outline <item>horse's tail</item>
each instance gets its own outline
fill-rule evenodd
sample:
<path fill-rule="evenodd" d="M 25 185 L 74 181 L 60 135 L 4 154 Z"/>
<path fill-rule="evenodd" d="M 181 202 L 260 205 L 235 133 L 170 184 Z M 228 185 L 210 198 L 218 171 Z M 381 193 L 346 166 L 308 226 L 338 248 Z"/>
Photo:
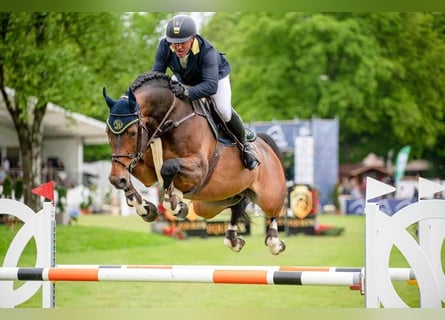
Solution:
<path fill-rule="evenodd" d="M 279 147 L 278 146 L 274 139 L 268 134 L 263 132 L 259 132 L 258 134 L 257 132 L 257 136 L 263 140 L 271 147 L 274 152 L 278 157 L 279 158 L 281 163 L 282 163 L 282 154 Z"/>

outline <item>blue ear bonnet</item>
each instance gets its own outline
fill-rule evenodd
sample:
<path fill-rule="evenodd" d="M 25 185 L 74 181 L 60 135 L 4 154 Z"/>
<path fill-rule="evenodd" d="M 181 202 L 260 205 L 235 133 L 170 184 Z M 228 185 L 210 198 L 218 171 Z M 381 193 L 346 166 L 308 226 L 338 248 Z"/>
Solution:
<path fill-rule="evenodd" d="M 139 107 L 137 103 L 130 103 L 134 102 L 126 96 L 124 96 L 114 102 L 110 110 L 109 116 L 106 122 L 110 130 L 115 134 L 121 134 L 126 131 L 128 127 L 140 120 L 140 111 Z"/>

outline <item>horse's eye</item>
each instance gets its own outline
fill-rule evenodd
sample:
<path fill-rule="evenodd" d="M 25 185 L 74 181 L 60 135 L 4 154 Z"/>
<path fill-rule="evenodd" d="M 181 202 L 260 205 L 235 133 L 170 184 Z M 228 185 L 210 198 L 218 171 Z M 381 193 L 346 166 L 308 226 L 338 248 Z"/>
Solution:
<path fill-rule="evenodd" d="M 129 132 L 129 137 L 132 138 L 136 137 L 137 136 L 137 132 L 136 131 L 133 131 Z"/>

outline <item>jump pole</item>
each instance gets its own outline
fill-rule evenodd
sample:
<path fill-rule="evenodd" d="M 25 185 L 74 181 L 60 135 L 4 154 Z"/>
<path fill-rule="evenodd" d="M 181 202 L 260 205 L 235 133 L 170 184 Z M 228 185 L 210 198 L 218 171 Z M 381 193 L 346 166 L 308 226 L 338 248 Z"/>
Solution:
<path fill-rule="evenodd" d="M 115 267 L 102 267 L 68 268 L 64 267 L 46 268 L 1 268 L 0 273 L 0 280 L 45 281 L 55 282 L 60 281 L 90 281 L 161 282 L 175 282 L 229 284 L 278 285 L 308 285 L 361 287 L 362 272 L 331 272 L 309 271 L 278 271 L 256 268 L 244 268 L 230 269 L 223 266 L 207 267 L 174 266 L 166 267 L 159 266 L 141 267 L 130 267 L 125 268 Z"/>
<path fill-rule="evenodd" d="M 55 282 L 60 281 L 109 281 L 162 282 L 184 282 L 226 284 L 288 285 L 348 286 L 352 289 L 363 290 L 362 284 L 364 272 L 364 268 L 340 267 L 322 267 L 288 266 L 284 267 L 272 266 L 237 266 L 193 265 L 68 265 L 61 265 L 49 268 L 13 267 L 0 268 L 0 280 L 43 281 Z M 411 281 L 416 279 L 411 269 L 407 268 L 390 268 L 391 280 L 400 281 Z"/>

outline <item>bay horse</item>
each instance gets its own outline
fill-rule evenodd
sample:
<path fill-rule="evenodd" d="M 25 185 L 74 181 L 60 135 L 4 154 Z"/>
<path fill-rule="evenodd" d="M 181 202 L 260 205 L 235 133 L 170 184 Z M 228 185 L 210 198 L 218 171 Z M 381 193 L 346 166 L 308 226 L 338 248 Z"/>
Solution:
<path fill-rule="evenodd" d="M 284 172 L 279 155 L 279 150 L 273 139 L 265 133 L 259 133 L 252 143 L 258 154 L 260 165 L 251 171 L 245 168 L 240 157 L 240 152 L 236 144 L 230 144 L 219 139 L 212 128 L 209 115 L 187 99 L 178 99 L 171 90 L 171 79 L 168 75 L 157 72 L 148 72 L 136 77 L 126 95 L 114 100 L 108 96 L 104 86 L 103 94 L 109 109 L 106 130 L 112 153 L 112 162 L 109 180 L 115 188 L 125 190 L 127 205 L 136 207 L 136 212 L 146 221 L 151 222 L 155 220 L 158 214 L 157 207 L 140 196 L 132 184 L 131 175 L 148 187 L 158 182 L 160 186 L 162 203 L 177 216 L 184 219 L 189 209 L 182 198 L 189 199 L 196 215 L 206 219 L 212 218 L 227 208 L 231 210 L 230 223 L 225 235 L 224 244 L 236 252 L 240 251 L 246 241 L 237 235 L 237 222 L 247 216 L 245 210 L 250 201 L 258 205 L 270 220 L 265 242 L 272 254 L 276 255 L 285 250 L 285 243 L 278 238 L 277 218 L 284 213 L 287 190 Z"/>

